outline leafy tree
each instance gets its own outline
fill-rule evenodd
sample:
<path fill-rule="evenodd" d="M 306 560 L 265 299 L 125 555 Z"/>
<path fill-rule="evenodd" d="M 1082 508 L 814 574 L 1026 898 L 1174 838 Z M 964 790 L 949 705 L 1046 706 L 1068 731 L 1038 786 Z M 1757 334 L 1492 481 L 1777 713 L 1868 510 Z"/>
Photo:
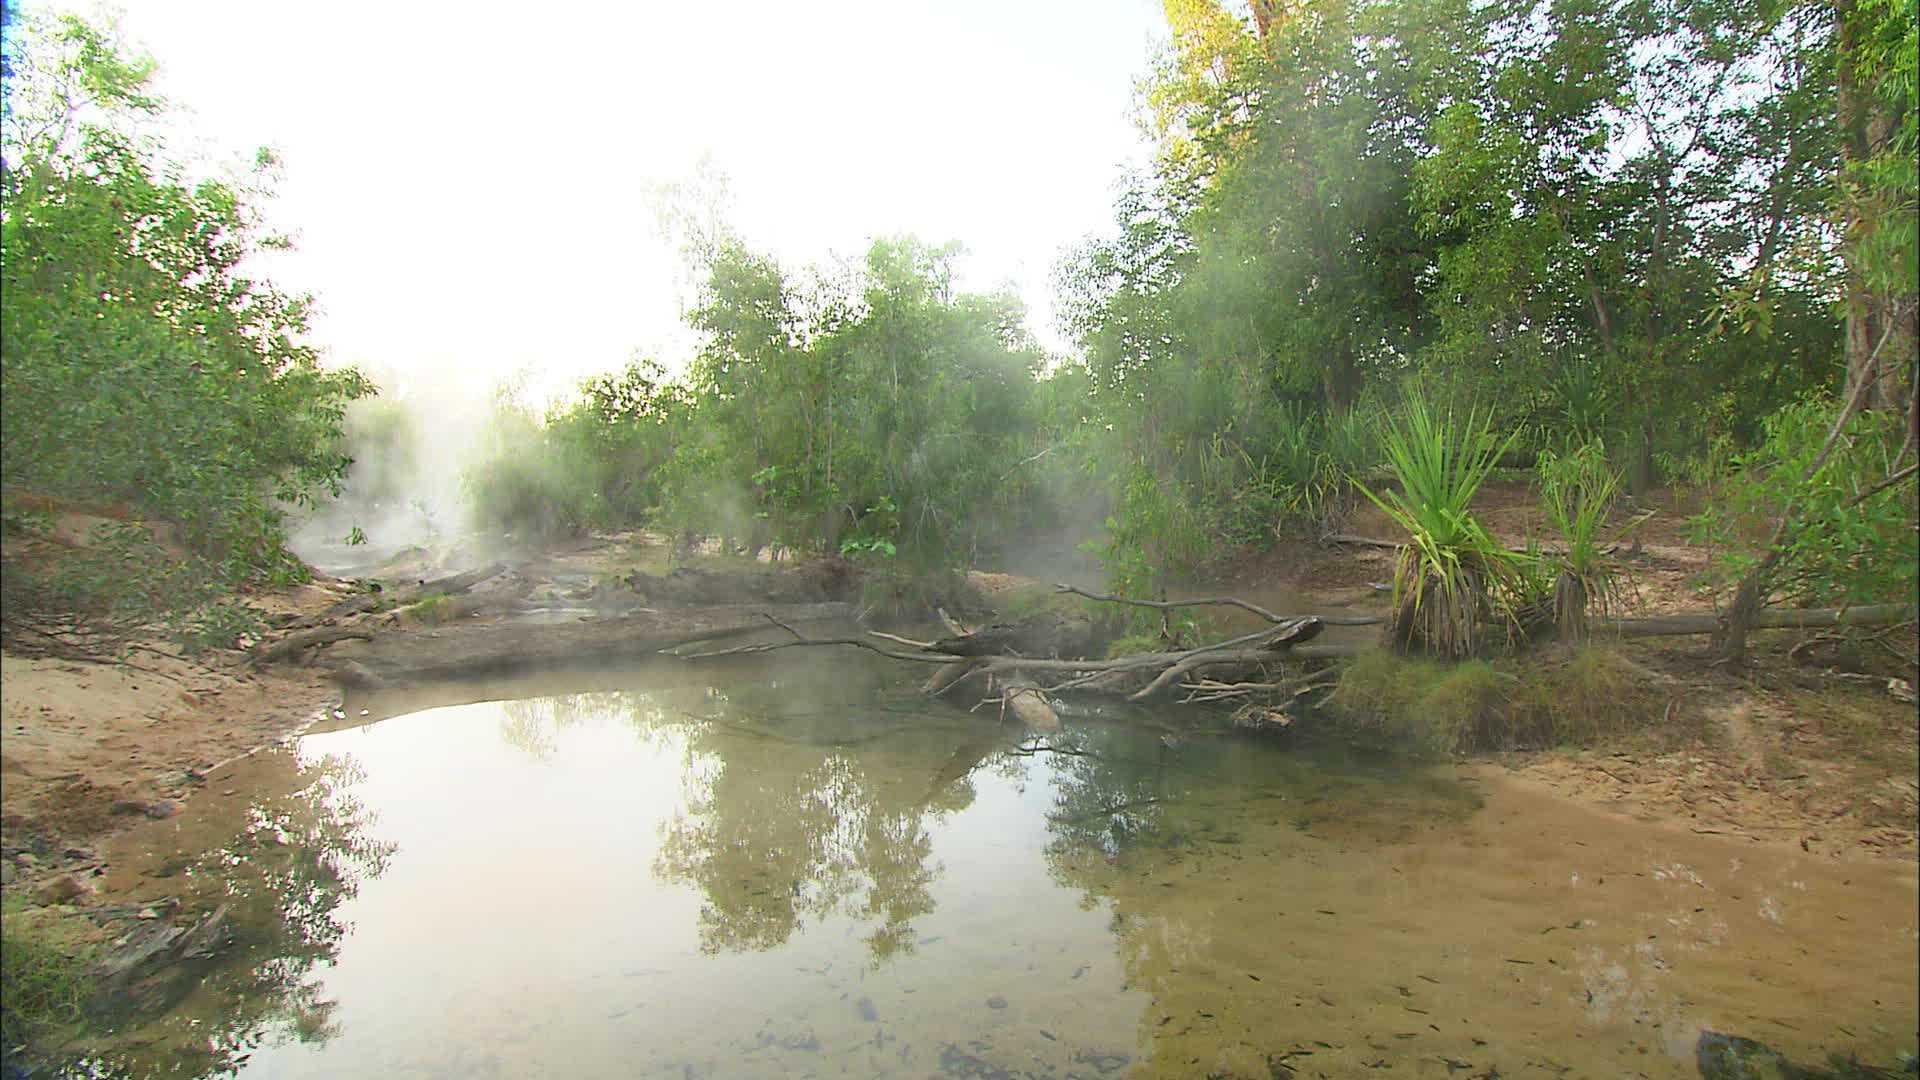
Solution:
<path fill-rule="evenodd" d="M 714 248 L 699 302 L 689 318 L 705 339 L 689 376 L 689 425 L 664 479 L 669 515 L 680 526 L 799 548 L 904 557 L 921 566 L 954 566 L 966 561 L 1009 498 L 1003 482 L 1036 440 L 1034 373 L 1042 357 L 1022 330 L 1020 306 L 1009 297 L 961 295 L 952 288 L 953 247 L 937 248 L 903 238 L 875 242 L 858 274 L 797 288 L 775 263 L 730 240 Z"/>
<path fill-rule="evenodd" d="M 246 178 L 191 181 L 165 158 L 165 146 L 144 129 L 165 107 L 148 89 L 153 61 L 130 55 L 111 34 L 69 15 L 51 23 L 21 15 L 5 100 L 0 222 L 0 355 L 4 361 L 0 479 L 10 493 L 37 493 L 93 504 L 125 503 L 141 515 L 177 522 L 200 581 L 231 584 L 263 576 L 290 580 L 305 572 L 284 544 L 283 512 L 336 491 L 349 462 L 338 445 L 345 405 L 373 389 L 356 371 L 327 369 L 305 338 L 310 302 L 249 275 L 247 261 L 255 252 L 286 243 L 264 231 L 257 209 L 274 164 L 264 152 Z"/>

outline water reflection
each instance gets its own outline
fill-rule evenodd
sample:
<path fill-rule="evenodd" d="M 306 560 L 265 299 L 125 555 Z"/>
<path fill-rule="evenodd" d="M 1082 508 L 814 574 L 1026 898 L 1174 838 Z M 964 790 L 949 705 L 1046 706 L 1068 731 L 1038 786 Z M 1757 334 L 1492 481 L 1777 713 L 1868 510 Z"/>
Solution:
<path fill-rule="evenodd" d="M 776 948 L 805 926 L 838 914 L 867 925 L 863 941 L 874 964 L 914 948 L 913 920 L 934 910 L 929 887 L 939 873 L 929 830 L 934 823 L 972 805 L 971 772 L 1008 736 L 963 714 L 927 717 L 920 702 L 889 703 L 869 685 L 813 679 L 795 672 L 765 685 L 723 691 L 709 687 L 567 695 L 504 704 L 501 737 L 534 760 L 548 760 L 562 731 L 591 717 L 617 715 L 644 740 L 656 741 L 671 732 L 684 748 L 682 804 L 661 827 L 653 874 L 700 890 L 699 941 L 705 953 Z"/>
<path fill-rule="evenodd" d="M 1846 1022 L 1912 1026 L 1912 916 L 1888 947 L 1888 896 L 1910 909 L 1911 895 L 1856 873 L 1842 896 L 1816 872 L 1688 834 L 1681 841 L 1595 825 L 1551 800 L 1482 800 L 1445 769 L 1424 773 L 1325 747 L 1278 748 L 1213 727 L 1158 728 L 1149 714 L 1034 736 L 917 696 L 891 668 L 771 664 L 715 676 L 690 669 L 584 693 L 472 704 L 308 738 L 307 757 L 267 759 L 257 777 L 220 781 L 251 796 L 197 798 L 183 821 L 216 808 L 227 832 L 170 835 L 168 851 L 218 849 L 213 860 L 163 862 L 147 896 L 192 887 L 233 903 L 244 938 L 164 1020 L 116 1041 L 108 1075 L 835 1075 L 1356 1075 L 1398 1064 L 1422 1074 L 1513 1075 L 1533 1065 L 1594 1075 L 1687 1075 L 1690 1042 L 1705 1025 L 1790 1042 L 1758 1020 L 1817 997 Z M 1846 915 L 1836 926 L 1813 927 L 1814 910 Z M 1793 974 L 1759 986 L 1753 971 Z"/>
<path fill-rule="evenodd" d="M 111 1005 L 138 1017 L 174 1010 L 146 1026 L 131 1025 L 83 1067 L 86 1075 L 118 1077 L 234 1075 L 267 1038 L 319 1044 L 336 1035 L 335 1002 L 326 997 L 320 971 L 334 962 L 350 929 L 339 909 L 386 868 L 395 848 L 373 836 L 374 817 L 351 790 L 364 776 L 351 760 L 341 756 L 305 757 L 289 750 L 259 754 L 225 782 L 245 783 L 248 798 L 226 798 L 218 813 L 197 816 L 182 826 L 150 825 L 136 840 L 172 850 L 132 892 L 147 900 L 178 899 L 185 912 L 206 912 L 225 905 L 231 943 L 210 965 L 189 963 L 139 976 L 112 996 Z"/>

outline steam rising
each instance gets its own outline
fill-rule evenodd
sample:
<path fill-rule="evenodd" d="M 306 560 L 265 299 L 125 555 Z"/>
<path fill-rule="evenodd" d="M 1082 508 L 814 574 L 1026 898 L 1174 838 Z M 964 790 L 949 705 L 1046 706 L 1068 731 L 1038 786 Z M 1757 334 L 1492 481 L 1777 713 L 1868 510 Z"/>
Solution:
<path fill-rule="evenodd" d="M 466 480 L 470 469 L 500 437 L 501 414 L 510 410 L 514 384 L 489 384 L 449 361 L 416 363 L 405 375 L 376 375 L 382 394 L 353 403 L 345 419 L 349 451 L 355 458 L 340 495 L 294 526 L 291 546 L 303 559 L 326 573 L 349 575 L 386 563 L 413 548 L 420 548 L 424 568 L 457 571 L 478 560 L 486 543 L 476 535 Z"/>

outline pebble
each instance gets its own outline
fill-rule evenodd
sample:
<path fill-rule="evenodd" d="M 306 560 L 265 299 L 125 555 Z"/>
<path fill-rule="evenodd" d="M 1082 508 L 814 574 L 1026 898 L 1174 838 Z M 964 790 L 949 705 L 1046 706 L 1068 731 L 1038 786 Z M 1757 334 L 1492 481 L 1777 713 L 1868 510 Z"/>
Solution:
<path fill-rule="evenodd" d="M 988 998 L 986 1002 L 989 1008 L 997 1010 L 1002 1010 L 1008 1007 L 1008 1001 L 1004 996 L 996 994 Z"/>

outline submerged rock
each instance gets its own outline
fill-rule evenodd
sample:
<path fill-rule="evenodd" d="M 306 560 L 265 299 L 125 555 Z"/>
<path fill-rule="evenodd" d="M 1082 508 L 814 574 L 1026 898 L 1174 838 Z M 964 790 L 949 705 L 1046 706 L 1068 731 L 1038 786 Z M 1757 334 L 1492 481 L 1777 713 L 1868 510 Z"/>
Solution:
<path fill-rule="evenodd" d="M 1855 1060 L 1835 1058 L 1830 1069 L 1822 1069 L 1797 1065 L 1762 1043 L 1747 1038 L 1703 1030 L 1696 1044 L 1696 1063 L 1703 1080 L 1887 1080 L 1920 1075 L 1920 1059 L 1910 1058 L 1898 1070 L 1866 1065 Z"/>
<path fill-rule="evenodd" d="M 163 799 L 148 801 L 128 799 L 114 801 L 111 808 L 112 812 L 117 815 L 142 815 L 156 819 L 170 818 L 179 812 L 179 804 L 173 800 Z"/>
<path fill-rule="evenodd" d="M 99 989 L 92 1009 L 99 1014 L 115 1014 L 136 1010 L 153 1015 L 181 1001 L 200 981 L 208 962 L 230 942 L 229 908 L 223 904 L 190 927 L 150 921 L 127 937 L 121 946 L 97 965 L 94 974 Z"/>
<path fill-rule="evenodd" d="M 64 874 L 42 885 L 35 894 L 40 903 L 44 905 L 54 905 L 65 904 L 89 895 L 94 891 L 91 885 L 71 874 Z"/>

